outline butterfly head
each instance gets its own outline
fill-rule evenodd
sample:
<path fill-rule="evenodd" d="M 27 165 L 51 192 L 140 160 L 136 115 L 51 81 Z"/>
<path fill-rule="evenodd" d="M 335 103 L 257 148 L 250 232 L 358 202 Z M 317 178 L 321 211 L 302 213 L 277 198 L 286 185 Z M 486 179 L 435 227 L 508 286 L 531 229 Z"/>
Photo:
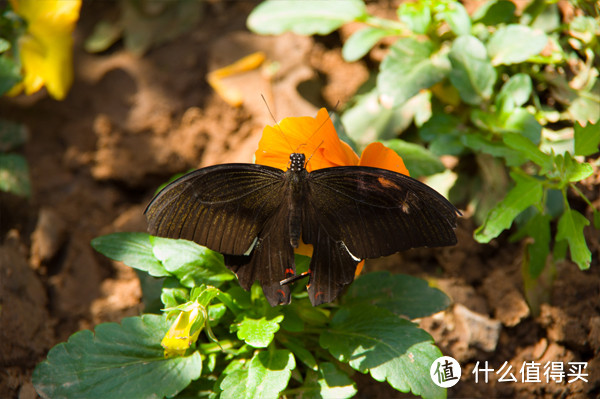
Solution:
<path fill-rule="evenodd" d="M 305 155 L 302 153 L 292 153 L 290 156 L 290 165 L 289 170 L 293 172 L 298 172 L 304 169 L 305 169 Z"/>

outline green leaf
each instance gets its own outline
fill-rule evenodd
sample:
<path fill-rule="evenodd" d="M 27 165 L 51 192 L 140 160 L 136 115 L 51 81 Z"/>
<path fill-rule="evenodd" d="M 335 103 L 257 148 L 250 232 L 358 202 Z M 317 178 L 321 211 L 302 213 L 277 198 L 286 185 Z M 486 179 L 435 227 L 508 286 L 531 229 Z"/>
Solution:
<path fill-rule="evenodd" d="M 468 35 L 471 29 L 471 20 L 464 6 L 459 1 L 445 1 L 443 2 L 439 2 L 435 7 L 436 13 L 436 19 L 440 19 L 446 21 L 450 27 L 450 28 L 457 36 Z"/>
<path fill-rule="evenodd" d="M 247 369 L 240 369 L 228 374 L 221 383 L 220 388 L 224 391 L 220 394 L 222 399 L 257 399 L 278 398 L 281 391 L 287 387 L 291 372 L 296 366 L 293 354 L 287 350 L 270 350 L 266 351 L 257 352 L 249 363 Z"/>
<path fill-rule="evenodd" d="M 94 334 L 88 330 L 77 332 L 69 338 L 68 342 L 57 345 L 49 353 L 47 359 L 36 367 L 33 374 L 33 382 L 37 391 L 44 398 L 149 398 L 172 397 L 182 390 L 193 380 L 199 377 L 202 369 L 202 362 L 198 351 L 186 357 L 165 358 L 160 343 L 169 326 L 164 317 L 153 315 L 145 315 L 141 317 L 124 318 L 121 323 L 107 323 L 96 326 Z"/>
<path fill-rule="evenodd" d="M 432 338 L 414 324 L 384 309 L 362 303 L 348 307 L 341 307 L 332 320 L 330 327 L 321 333 L 319 342 L 322 347 L 328 350 L 339 361 L 348 363 L 354 369 L 364 373 L 368 371 L 376 381 L 386 381 L 397 390 L 428 398 L 445 398 L 445 390 L 434 384 L 430 377 L 429 370 L 434 360 L 442 355 L 439 349 L 433 345 Z"/>
<path fill-rule="evenodd" d="M 449 58 L 452 65 L 449 76 L 451 82 L 455 86 L 463 100 L 472 105 L 478 105 L 487 100 L 491 97 L 497 76 L 496 71 L 490 62 L 484 44 L 473 36 L 460 36 L 453 43 L 449 54 Z"/>
<path fill-rule="evenodd" d="M 250 30 L 259 34 L 271 34 L 275 35 L 290 31 L 302 35 L 327 35 L 348 22 L 357 21 L 367 16 L 367 11 L 364 2 L 360 0 L 344 0 L 328 1 L 306 0 L 290 0 L 286 1 L 273 0 L 260 3 L 250 14 L 247 20 L 247 25 Z"/>
<path fill-rule="evenodd" d="M 359 276 L 350 287 L 343 299 L 345 307 L 350 307 L 356 304 L 367 303 L 377 307 L 384 308 L 397 315 L 405 316 L 411 319 L 425 317 L 443 310 L 450 305 L 450 299 L 440 290 L 432 287 L 424 280 L 412 276 L 400 274 L 392 275 L 388 272 L 374 272 Z"/>
<path fill-rule="evenodd" d="M 11 59 L 5 56 L 0 56 L 0 96 L 9 91 L 11 88 L 22 80 L 20 73 L 20 69 L 18 65 Z"/>
<path fill-rule="evenodd" d="M 443 172 L 445 168 L 439 158 L 430 151 L 423 147 L 423 146 L 397 139 L 382 142 L 384 145 L 393 150 L 401 156 L 412 177 L 416 178 L 423 176 L 427 176 Z"/>
<path fill-rule="evenodd" d="M 489 26 L 512 23 L 517 21 L 516 14 L 515 16 L 516 6 L 512 1 L 506 0 L 501 0 L 497 1 L 493 0 L 485 3 L 474 12 L 472 16 L 473 20 L 484 24 L 485 25 Z"/>
<path fill-rule="evenodd" d="M 334 364 L 328 362 L 320 363 L 318 372 L 312 371 L 308 372 L 304 385 L 300 388 L 302 392 L 301 399 L 342 399 L 354 397 L 357 392 L 354 381 L 345 373 L 337 368 Z"/>
<path fill-rule="evenodd" d="M 509 65 L 523 62 L 542 51 L 548 42 L 548 38 L 544 32 L 535 30 L 523 25 L 511 24 L 500 28 L 491 36 L 487 44 L 488 53 L 492 60 L 492 65 Z"/>
<path fill-rule="evenodd" d="M 584 43 L 589 44 L 598 36 L 600 35 L 600 29 L 598 23 L 598 21 L 591 16 L 579 15 L 574 18 L 569 24 L 569 32 L 571 36 L 580 40 Z"/>
<path fill-rule="evenodd" d="M 7 152 L 16 149 L 24 144 L 27 140 L 28 136 L 28 132 L 26 126 L 20 123 L 13 122 L 2 118 L 0 118 L 0 152 Z"/>
<path fill-rule="evenodd" d="M 0 190 L 3 191 L 10 192 L 17 195 L 27 197 L 31 196 L 31 185 L 29 177 L 29 171 L 27 161 L 24 157 L 18 154 L 4 154 L 0 153 Z"/>
<path fill-rule="evenodd" d="M 528 263 L 528 275 L 534 279 L 539 277 L 545 267 L 547 257 L 550 252 L 551 231 L 550 228 L 551 216 L 537 212 L 532 218 L 530 218 L 527 222 L 520 230 L 511 237 L 512 240 L 519 240 L 529 236 L 534 240 L 527 245 Z"/>
<path fill-rule="evenodd" d="M 106 50 L 120 39 L 123 33 L 123 27 L 121 23 L 116 23 L 105 20 L 100 20 L 95 26 L 93 31 L 84 42 L 84 47 L 87 52 L 94 53 L 102 52 Z"/>
<path fill-rule="evenodd" d="M 595 153 L 599 151 L 600 141 L 600 122 L 593 123 L 589 123 L 584 127 L 577 121 L 574 126 L 574 149 L 575 155 L 587 156 Z"/>
<path fill-rule="evenodd" d="M 426 2 L 403 2 L 397 10 L 398 18 L 410 28 L 414 32 L 420 34 L 425 34 L 430 27 L 432 19 L 430 7 Z"/>
<path fill-rule="evenodd" d="M 463 144 L 471 149 L 475 152 L 483 152 L 491 155 L 495 157 L 504 158 L 507 166 L 519 166 L 525 163 L 529 158 L 520 151 L 509 147 L 501 142 L 493 141 L 479 134 L 467 134 L 460 137 Z"/>
<path fill-rule="evenodd" d="M 520 134 L 514 133 L 504 133 L 502 137 L 503 141 L 509 147 L 520 152 L 525 158 L 530 160 L 541 167 L 543 171 L 551 170 L 552 166 L 552 157 L 542 151 L 526 137 Z"/>
<path fill-rule="evenodd" d="M 591 223 L 580 213 L 571 209 L 567 209 L 563 214 L 559 220 L 556 238 L 558 240 L 564 240 L 568 241 L 572 261 L 576 263 L 581 270 L 589 269 L 591 262 L 591 253 L 586 243 L 583 230 L 585 226 L 589 225 Z"/>
<path fill-rule="evenodd" d="M 270 344 L 274 337 L 274 335 L 280 328 L 279 323 L 283 320 L 284 316 L 280 315 L 270 319 L 263 317 L 259 319 L 255 319 L 245 316 L 241 322 L 235 326 L 237 329 L 237 336 L 239 339 L 244 341 L 249 345 L 256 348 L 265 348 Z"/>
<path fill-rule="evenodd" d="M 315 371 L 318 370 L 318 365 L 316 360 L 310 350 L 306 349 L 306 343 L 289 335 L 281 335 L 277 337 L 278 342 L 280 343 L 288 349 L 293 352 L 295 358 L 304 364 L 310 369 Z"/>
<path fill-rule="evenodd" d="M 151 237 L 150 241 L 153 247 L 153 253 L 158 260 L 161 261 L 167 271 L 178 278 L 183 285 L 187 287 L 193 287 L 202 284 L 212 285 L 218 287 L 225 281 L 229 281 L 235 278 L 234 274 L 225 267 L 221 254 L 187 240 L 178 240 L 156 237 Z"/>
<path fill-rule="evenodd" d="M 422 139 L 431 143 L 429 149 L 433 153 L 437 155 L 449 154 L 452 155 L 458 155 L 464 150 L 464 146 L 461 141 L 461 136 L 467 133 L 465 125 L 456 116 L 449 114 L 436 112 L 419 130 L 419 134 Z"/>
<path fill-rule="evenodd" d="M 150 235 L 146 233 L 136 232 L 120 232 L 94 238 L 90 243 L 94 249 L 111 259 L 122 262 L 129 267 L 148 272 L 151 276 L 158 277 L 165 277 L 171 275 L 154 255 L 152 245 L 150 241 Z"/>
<path fill-rule="evenodd" d="M 502 87 L 496 99 L 496 108 L 503 114 L 507 114 L 526 103 L 530 97 L 532 92 L 532 82 L 530 76 L 521 72 L 512 76 Z"/>
<path fill-rule="evenodd" d="M 509 131 L 521 134 L 527 138 L 536 145 L 540 143 L 542 127 L 533 115 L 523 108 L 518 108 L 513 110 L 503 124 L 503 129 Z"/>
<path fill-rule="evenodd" d="M 414 119 L 415 124 L 420 125 L 419 120 L 426 120 L 430 118 L 431 110 L 431 91 L 423 90 L 399 107 L 391 108 L 382 105 L 378 99 L 377 89 L 375 88 L 366 94 L 358 96 L 356 103 L 350 108 L 345 111 L 341 119 L 349 136 L 362 146 L 366 146 L 374 141 L 397 137 L 399 132 L 408 127 Z"/>
<path fill-rule="evenodd" d="M 0 54 L 5 52 L 11 48 L 11 43 L 7 40 L 3 38 L 0 37 Z"/>
<path fill-rule="evenodd" d="M 367 27 L 362 29 L 361 29 L 352 34 L 344 44 L 342 50 L 342 55 L 345 61 L 350 62 L 356 61 L 358 60 L 368 53 L 375 44 L 384 37 L 391 36 L 399 33 L 392 30 L 386 30 L 375 27 Z"/>
<path fill-rule="evenodd" d="M 409 37 L 399 39 L 392 45 L 388 54 L 382 62 L 380 68 L 380 72 L 377 78 L 377 88 L 383 103 L 395 106 L 401 105 L 424 89 L 428 88 L 441 80 L 448 74 L 449 64 L 446 56 L 434 53 L 434 44 L 430 41 L 420 41 Z"/>
<path fill-rule="evenodd" d="M 474 238 L 481 243 L 487 243 L 500 234 L 503 230 L 507 229 L 511 226 L 513 221 L 519 214 L 530 206 L 540 203 L 542 199 L 543 189 L 541 181 L 527 175 L 511 172 L 510 175 L 517 184 L 507 193 L 506 197 L 491 210 L 483 224 L 475 231 Z"/>
<path fill-rule="evenodd" d="M 572 160 L 568 166 L 565 172 L 565 178 L 567 182 L 577 182 L 585 179 L 593 174 L 593 168 L 591 164 L 586 162 L 580 163 L 575 160 L 571 157 L 569 153 L 566 153 L 568 157 Z"/>

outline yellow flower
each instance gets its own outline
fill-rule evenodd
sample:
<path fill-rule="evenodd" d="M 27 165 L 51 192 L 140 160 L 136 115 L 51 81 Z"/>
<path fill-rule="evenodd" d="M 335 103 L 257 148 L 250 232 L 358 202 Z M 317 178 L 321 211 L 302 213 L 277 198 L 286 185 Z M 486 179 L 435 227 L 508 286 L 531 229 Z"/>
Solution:
<path fill-rule="evenodd" d="M 65 97 L 73 79 L 72 54 L 73 41 L 72 35 L 81 5 L 81 0 L 10 0 L 13 10 L 27 22 L 27 32 L 19 40 L 19 48 L 24 77 L 23 81 L 18 84 L 19 88 L 13 88 L 9 94 L 16 95 L 24 88 L 26 94 L 31 94 L 39 90 L 45 85 L 50 95 L 59 100 Z"/>
<path fill-rule="evenodd" d="M 204 318 L 204 314 L 200 309 L 200 305 L 198 304 L 189 310 L 181 311 L 165 336 L 161 342 L 161 346 L 165 349 L 164 353 L 165 357 L 183 356 L 189 347 L 197 341 L 201 328 L 197 328 L 192 334 L 192 327 L 197 323 L 199 318 Z"/>
<path fill-rule="evenodd" d="M 308 161 L 306 167 L 308 171 L 337 166 L 367 166 L 385 169 L 409 176 L 408 172 L 401 157 L 394 151 L 377 142 L 369 144 L 364 150 L 360 158 L 349 145 L 339 139 L 337 133 L 326 109 L 322 107 L 315 118 L 309 117 L 293 117 L 285 118 L 275 126 L 265 126 L 256 154 L 254 162 L 284 170 L 288 169 L 290 153 L 295 152 L 304 153 Z M 312 256 L 312 246 L 301 242 L 299 247 L 295 249 L 295 253 L 307 256 Z M 361 272 L 364 261 L 357 266 L 356 276 Z"/>

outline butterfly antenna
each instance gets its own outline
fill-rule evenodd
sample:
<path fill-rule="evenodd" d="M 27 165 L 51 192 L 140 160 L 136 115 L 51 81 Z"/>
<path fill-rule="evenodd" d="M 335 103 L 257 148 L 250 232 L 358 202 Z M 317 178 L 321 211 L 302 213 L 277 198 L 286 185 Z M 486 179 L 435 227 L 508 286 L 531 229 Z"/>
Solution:
<path fill-rule="evenodd" d="M 267 109 L 273 121 L 277 127 L 287 143 L 290 149 L 293 151 L 293 148 L 287 137 L 284 133 L 279 124 L 275 118 L 263 94 L 261 94 L 261 97 L 266 106 Z"/>
<path fill-rule="evenodd" d="M 324 142 L 324 140 L 321 140 L 321 141 L 317 147 L 314 150 L 306 161 L 305 164 L 305 168 L 307 164 L 308 165 L 309 162 L 316 152 Z"/>

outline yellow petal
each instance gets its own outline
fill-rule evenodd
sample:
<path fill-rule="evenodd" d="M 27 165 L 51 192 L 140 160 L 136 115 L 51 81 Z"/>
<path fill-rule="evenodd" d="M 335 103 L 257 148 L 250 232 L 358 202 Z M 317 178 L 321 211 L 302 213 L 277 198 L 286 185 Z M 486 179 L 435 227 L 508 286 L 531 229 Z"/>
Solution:
<path fill-rule="evenodd" d="M 50 95 L 59 100 L 65 97 L 73 81 L 72 54 L 73 40 L 71 36 L 78 18 L 81 5 L 81 0 L 11 0 L 11 4 L 15 12 L 25 19 L 28 24 L 28 31 L 19 41 L 21 60 L 24 75 L 23 84 L 26 94 L 31 94 L 39 90 L 45 84 Z"/>
<path fill-rule="evenodd" d="M 182 311 L 178 316 L 161 342 L 161 346 L 165 349 L 165 357 L 183 356 L 189 347 L 197 341 L 201 329 L 199 329 L 190 335 L 191 329 L 198 318 L 202 316 L 198 306 L 189 311 Z"/>

